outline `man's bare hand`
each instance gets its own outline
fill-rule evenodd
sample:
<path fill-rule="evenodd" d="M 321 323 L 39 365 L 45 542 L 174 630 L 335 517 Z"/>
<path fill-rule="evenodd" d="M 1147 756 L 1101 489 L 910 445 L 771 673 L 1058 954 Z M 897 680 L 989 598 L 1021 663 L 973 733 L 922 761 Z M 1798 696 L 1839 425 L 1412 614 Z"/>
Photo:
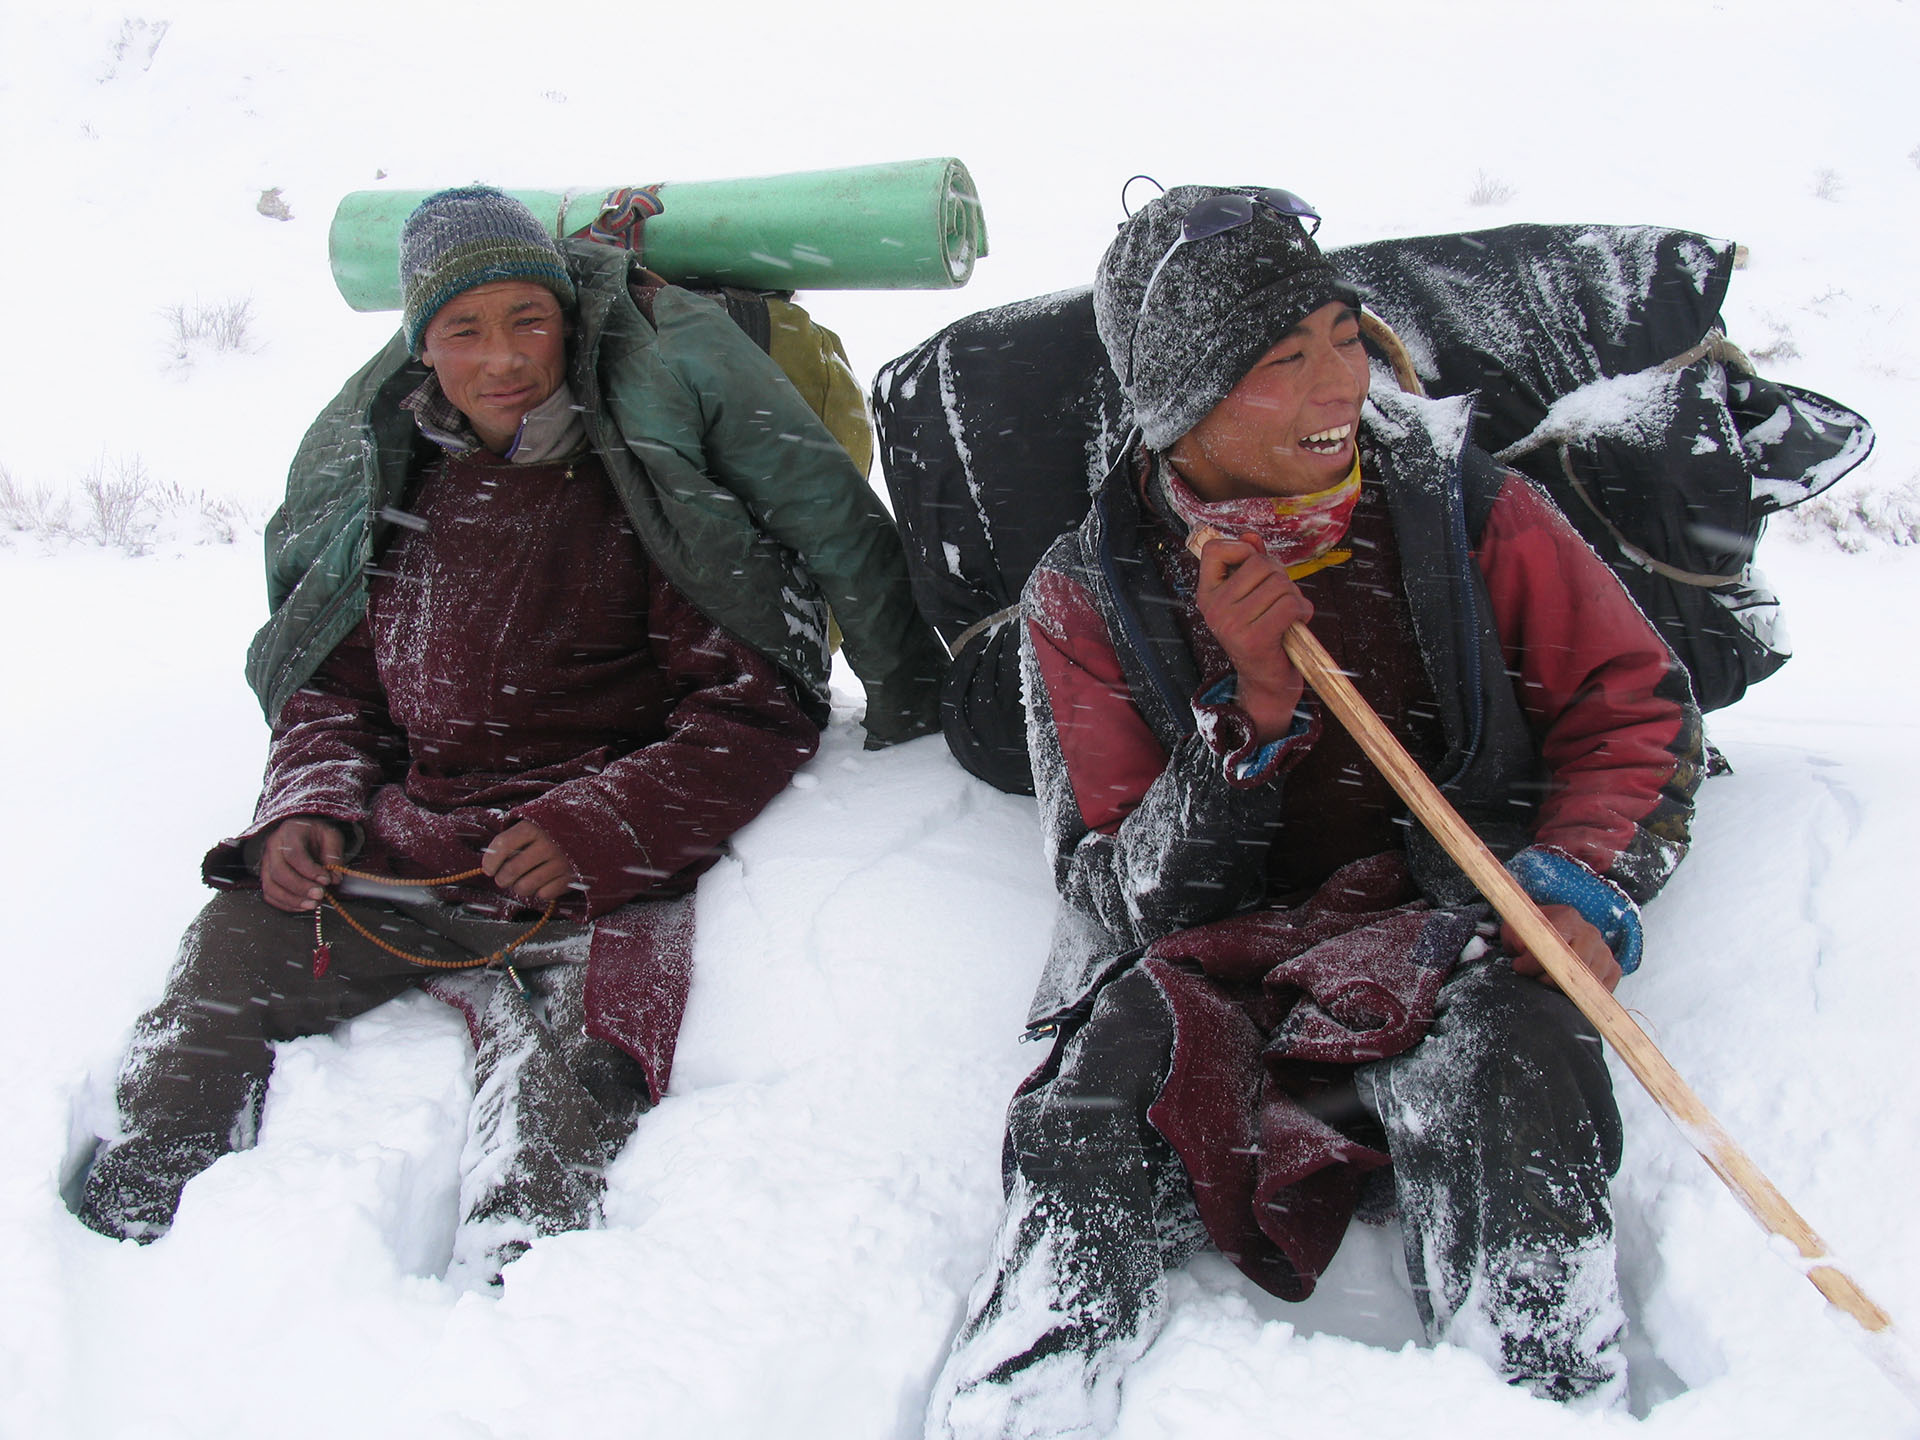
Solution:
<path fill-rule="evenodd" d="M 1543 915 L 1559 933 L 1590 973 L 1611 993 L 1622 978 L 1621 969 L 1599 931 L 1574 908 L 1566 905 L 1551 904 L 1540 907 Z M 1504 946 L 1513 953 L 1515 972 L 1539 978 L 1544 983 L 1558 987 L 1535 956 L 1529 952 L 1511 925 L 1503 923 L 1501 935 Z"/>
<path fill-rule="evenodd" d="M 1239 539 L 1209 538 L 1201 549 L 1196 601 L 1203 618 L 1228 655 L 1238 678 L 1237 704 L 1253 719 L 1257 740 L 1264 745 L 1290 731 L 1305 683 L 1285 653 L 1283 639 L 1290 626 L 1310 620 L 1314 608 L 1278 561 L 1268 555 L 1260 539 L 1249 531 Z"/>
<path fill-rule="evenodd" d="M 555 842 L 530 821 L 520 820 L 496 836 L 482 855 L 482 868 L 499 889 L 525 901 L 553 901 L 578 883 L 574 868 Z"/>
<path fill-rule="evenodd" d="M 310 910 L 320 903 L 326 888 L 338 879 L 326 867 L 340 862 L 345 850 L 345 836 L 341 827 L 329 821 L 308 817 L 292 817 L 280 823 L 266 838 L 261 852 L 260 879 L 264 898 L 274 907 L 293 912 Z"/>

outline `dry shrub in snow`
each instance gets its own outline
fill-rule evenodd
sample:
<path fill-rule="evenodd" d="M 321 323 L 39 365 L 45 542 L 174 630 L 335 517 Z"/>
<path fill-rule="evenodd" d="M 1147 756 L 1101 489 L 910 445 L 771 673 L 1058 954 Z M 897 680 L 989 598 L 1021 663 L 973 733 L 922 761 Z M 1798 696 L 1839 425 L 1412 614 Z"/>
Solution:
<path fill-rule="evenodd" d="M 1771 338 L 1763 346 L 1747 348 L 1750 358 L 1765 364 L 1775 364 L 1799 358 L 1801 353 L 1787 325 L 1769 319 L 1767 323 L 1772 333 Z"/>
<path fill-rule="evenodd" d="M 17 534 L 45 541 L 92 544 L 142 556 L 165 541 L 187 544 L 232 544 L 242 532 L 257 528 L 243 506 L 234 500 L 154 480 L 138 457 L 96 461 L 80 478 L 76 494 L 22 484 L 0 465 L 0 539 Z"/>
<path fill-rule="evenodd" d="M 171 23 L 165 20 L 153 21 L 137 18 L 128 18 L 123 21 L 119 35 L 111 48 L 111 62 L 101 79 L 102 83 L 112 80 L 125 69 L 143 71 L 150 69 L 157 50 Z"/>
<path fill-rule="evenodd" d="M 142 512 L 151 509 L 149 499 L 153 486 L 144 465 L 137 459 L 116 461 L 110 476 L 104 461 L 98 462 L 81 478 L 81 491 L 86 507 L 83 532 L 99 543 L 136 554 L 145 552 L 145 541 L 151 529 Z"/>
<path fill-rule="evenodd" d="M 1816 170 L 1812 187 L 1812 193 L 1815 198 L 1825 201 L 1836 201 L 1844 187 L 1844 182 L 1837 171 L 1831 168 L 1824 167 Z"/>
<path fill-rule="evenodd" d="M 1893 485 L 1843 484 L 1781 516 L 1793 534 L 1828 539 L 1848 553 L 1860 553 L 1878 542 L 1900 546 L 1920 545 L 1920 471 Z"/>
<path fill-rule="evenodd" d="M 1517 192 L 1514 188 L 1482 169 L 1478 172 L 1473 186 L 1466 197 L 1470 205 L 1481 207 L 1504 204 L 1513 198 Z"/>
<path fill-rule="evenodd" d="M 253 316 L 250 297 L 214 303 L 196 302 L 169 306 L 160 312 L 168 327 L 167 344 L 172 363 L 177 369 L 190 369 L 198 357 L 207 353 L 250 353 L 256 348 L 251 332 Z"/>
<path fill-rule="evenodd" d="M 17 481 L 4 466 L 0 466 L 0 528 L 7 532 L 33 535 L 43 538 L 59 538 L 72 536 L 70 500 L 43 486 L 28 487 Z"/>

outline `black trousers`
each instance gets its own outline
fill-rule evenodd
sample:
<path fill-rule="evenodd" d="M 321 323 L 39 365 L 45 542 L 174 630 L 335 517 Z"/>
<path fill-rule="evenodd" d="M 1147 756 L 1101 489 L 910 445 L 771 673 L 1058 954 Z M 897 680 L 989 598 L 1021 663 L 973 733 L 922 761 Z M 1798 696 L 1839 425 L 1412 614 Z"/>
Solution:
<path fill-rule="evenodd" d="M 1355 1068 L 1357 1097 L 1386 1135 L 1415 1299 L 1429 1336 L 1473 1348 L 1509 1379 L 1559 1399 L 1624 1386 L 1608 1185 L 1621 1160 L 1620 1125 L 1598 1036 L 1564 995 L 1514 972 L 1503 958 L 1461 967 L 1443 987 L 1436 1019 L 1424 1041 L 1400 1057 Z M 1120 1371 L 1152 1341 L 1165 1304 L 1164 1274 L 1205 1242 L 1178 1157 L 1145 1119 L 1171 1064 L 1173 1012 L 1149 974 L 1134 969 L 1105 986 L 1084 1026 L 1058 1042 L 1052 1074 L 1013 1102 L 1007 1136 L 1008 1206 L 990 1273 L 978 1287 L 932 1399 L 928 1435 L 962 1437 L 1113 1424 Z"/>
<path fill-rule="evenodd" d="M 1477 1351 L 1506 1377 L 1552 1399 L 1621 1392 L 1625 1379 L 1609 1185 L 1623 1158 L 1621 1126 L 1600 1037 L 1560 991 L 1514 973 L 1504 958 L 1464 967 L 1442 988 L 1440 1008 L 1427 1038 L 1403 1055 L 1357 1068 L 1358 1096 L 1385 1128 L 1414 1299 L 1429 1337 Z"/>
<path fill-rule="evenodd" d="M 643 1072 L 629 1056 L 585 1033 L 583 999 L 588 928 L 555 920 L 511 958 L 532 994 L 502 981 L 499 972 L 432 970 L 384 951 L 327 911 L 328 972 L 313 975 L 313 916 L 277 911 L 255 891 L 227 891 L 212 899 L 188 929 L 161 1001 L 140 1019 L 115 1086 L 122 1132 L 97 1155 L 82 1198 L 80 1218 L 103 1232 L 149 1240 L 170 1226 L 182 1186 L 221 1154 L 252 1144 L 276 1042 L 326 1032 L 435 975 L 454 975 L 479 1037 L 475 1105 L 464 1168 L 489 1174 L 487 1193 L 462 1194 L 463 1221 L 500 1221 L 498 1242 L 592 1224 L 598 1213 L 601 1167 L 626 1138 L 645 1103 Z M 346 901 L 357 919 L 391 945 L 428 959 L 459 962 L 490 954 L 524 932 L 528 924 L 480 918 L 424 894 L 412 904 L 360 897 Z M 489 1137 L 514 1137 L 517 1153 L 480 1165 Z"/>

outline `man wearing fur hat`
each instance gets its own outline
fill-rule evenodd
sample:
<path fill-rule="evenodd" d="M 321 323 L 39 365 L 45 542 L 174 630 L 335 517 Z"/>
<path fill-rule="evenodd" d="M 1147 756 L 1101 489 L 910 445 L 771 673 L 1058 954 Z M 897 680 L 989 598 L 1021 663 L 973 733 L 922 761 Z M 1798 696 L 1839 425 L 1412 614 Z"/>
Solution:
<path fill-rule="evenodd" d="M 1306 621 L 1378 712 L 1609 988 L 1640 959 L 1638 908 L 1683 855 L 1703 744 L 1686 674 L 1614 578 L 1542 495 L 1466 441 L 1465 402 L 1424 402 L 1373 380 L 1360 329 L 1360 298 L 1316 249 L 1309 207 L 1285 191 L 1181 186 L 1134 214 L 1101 261 L 1094 294 L 1098 328 L 1139 428 L 1080 528 L 1053 545 L 1026 585 L 1024 657 L 1033 764 L 1046 842 L 1064 904 L 1031 1022 L 1052 1053 L 1012 1103 L 1006 1149 L 1008 1206 L 995 1251 L 931 1399 L 930 1437 L 1092 1436 L 1112 1426 L 1123 1369 L 1150 1344 L 1165 1304 L 1165 1272 L 1209 1240 L 1262 1287 L 1289 1300 L 1309 1295 L 1354 1214 L 1401 1222 L 1414 1301 L 1430 1337 L 1472 1349 L 1507 1379 L 1552 1398 L 1611 1404 L 1625 1393 L 1608 1183 L 1620 1160 L 1620 1127 L 1597 1035 L 1488 912 L 1290 665 L 1281 636 Z"/>
<path fill-rule="evenodd" d="M 654 281 L 622 250 L 556 246 L 522 204 L 494 189 L 474 186 L 430 196 L 408 219 L 401 239 L 402 333 L 347 386 L 306 436 L 267 540 L 271 617 L 249 653 L 249 674 L 273 725 L 265 779 L 252 826 L 207 856 L 205 878 L 221 890 L 188 932 L 162 1000 L 140 1022 L 116 1087 L 120 1121 L 86 1178 L 79 1216 L 102 1233 L 147 1242 L 170 1227 L 186 1181 L 253 1135 L 276 1041 L 324 1031 L 422 982 L 467 1013 L 479 1052 L 454 1263 L 484 1283 L 537 1236 L 596 1222 L 605 1164 L 664 1086 L 689 982 L 692 886 L 736 830 L 756 815 L 814 752 L 824 717 L 828 602 L 869 685 L 868 729 L 880 743 L 924 732 L 934 723 L 940 655 L 911 603 L 899 543 L 859 472 L 770 361 L 715 302 Z"/>

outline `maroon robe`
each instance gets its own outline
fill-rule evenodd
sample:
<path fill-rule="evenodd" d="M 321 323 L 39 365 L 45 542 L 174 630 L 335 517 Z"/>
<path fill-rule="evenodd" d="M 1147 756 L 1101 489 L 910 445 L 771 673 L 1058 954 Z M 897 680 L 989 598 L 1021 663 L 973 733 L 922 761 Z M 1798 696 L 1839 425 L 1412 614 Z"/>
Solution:
<path fill-rule="evenodd" d="M 686 893 L 736 830 L 761 811 L 817 748 L 818 733 L 771 662 L 707 620 L 649 563 L 597 459 L 517 467 L 484 453 L 444 459 L 425 474 L 408 523 L 371 573 L 367 615 L 277 718 L 254 824 L 206 857 L 209 884 L 251 884 L 242 856 L 245 844 L 294 814 L 330 819 L 359 832 L 355 867 L 409 877 L 471 870 L 490 839 L 520 819 L 534 822 L 566 855 L 581 883 L 560 913 L 593 925 L 589 957 L 589 1031 L 626 1047 L 645 1068 L 656 1097 L 663 1091 L 690 978 L 690 907 L 630 903 Z M 525 908 L 481 879 L 439 893 L 505 918 Z"/>

